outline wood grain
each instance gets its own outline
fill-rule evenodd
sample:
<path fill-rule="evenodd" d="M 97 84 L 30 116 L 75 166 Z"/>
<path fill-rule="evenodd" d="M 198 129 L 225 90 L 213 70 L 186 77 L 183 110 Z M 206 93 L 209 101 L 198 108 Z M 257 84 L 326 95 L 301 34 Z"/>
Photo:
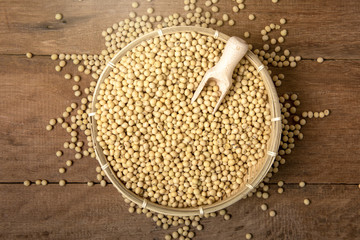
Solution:
<path fill-rule="evenodd" d="M 298 182 L 302 179 L 315 183 L 356 183 L 360 182 L 360 162 L 357 156 L 360 152 L 358 141 L 360 134 L 360 130 L 354 127 L 354 123 L 360 118 L 360 110 L 353 107 L 360 104 L 358 97 L 360 94 L 360 73 L 358 65 L 358 61 L 352 61 L 348 60 L 342 61 L 327 61 L 321 64 L 314 61 L 302 61 L 296 69 L 284 69 L 280 71 L 285 74 L 285 79 L 282 86 L 278 89 L 279 94 L 286 93 L 297 93 L 301 102 L 298 113 L 305 111 L 322 111 L 329 108 L 332 114 L 328 117 L 323 119 L 307 119 L 307 123 L 302 130 L 304 134 L 304 140 L 296 142 L 296 146 L 293 153 L 289 157 L 285 157 L 287 161 L 280 173 L 271 180 L 276 181 L 282 178 L 292 182 Z M 277 70 L 274 72 L 281 72 Z"/>
<path fill-rule="evenodd" d="M 111 186 L 103 188 L 98 185 L 87 187 L 85 182 L 95 180 L 97 161 L 88 157 L 75 161 L 65 174 L 60 174 L 57 168 L 65 166 L 66 159 L 74 159 L 74 152 L 62 149 L 63 142 L 69 140 L 69 134 L 57 125 L 51 133 L 44 130 L 50 118 L 58 117 L 71 102 L 79 102 L 71 89 L 74 82 L 63 78 L 65 73 L 77 74 L 76 67 L 69 63 L 61 73 L 54 72 L 55 63 L 48 58 L 53 52 L 78 53 L 98 53 L 105 47 L 101 31 L 128 16 L 132 1 L 106 0 L 102 1 L 90 0 L 79 1 L 67 0 L 41 1 L 1 0 L 0 5 L 0 94 L 2 98 L 0 102 L 0 239 L 161 239 L 173 230 L 165 231 L 143 216 L 128 213 L 127 208 L 116 189 Z M 358 16 L 360 9 L 360 1 L 313 0 L 280 0 L 277 5 L 268 0 L 246 1 L 246 9 L 237 14 L 232 13 L 233 2 L 229 0 L 220 0 L 218 5 L 221 11 L 214 16 L 219 17 L 226 11 L 236 22 L 235 27 L 225 26 L 218 29 L 229 35 L 242 36 L 245 31 L 251 31 L 251 39 L 246 39 L 256 47 L 262 47 L 260 30 L 270 23 L 277 23 L 283 16 L 289 21 L 285 26 L 289 34 L 281 48 L 287 48 L 295 55 L 301 55 L 303 59 L 296 68 L 271 69 L 276 73 L 285 73 L 283 84 L 278 90 L 280 95 L 286 92 L 297 93 L 301 101 L 300 111 L 331 109 L 331 115 L 324 119 L 311 119 L 303 129 L 304 140 L 296 142 L 294 153 L 286 157 L 286 163 L 271 180 L 270 197 L 267 201 L 254 197 L 240 201 L 229 208 L 233 218 L 229 223 L 219 218 L 204 219 L 204 231 L 197 233 L 197 239 L 244 239 L 247 232 L 253 233 L 255 239 L 360 239 L 359 187 L 360 177 L 359 145 L 360 131 L 358 127 L 360 97 L 360 20 Z M 149 6 L 155 7 L 155 14 L 167 15 L 176 12 L 183 13 L 183 0 L 140 2 L 139 14 L 144 14 Z M 34 186 L 26 187 L 21 184 L 25 180 L 46 179 L 51 183 L 47 186 Z M 266 203 L 279 214 L 274 219 L 259 209 L 261 203 Z M 280 180 L 285 181 L 285 192 L 281 195 L 276 193 L 275 183 Z M 81 89 L 85 88 L 92 78 L 82 74 Z M 65 179 L 70 183 L 63 188 L 56 184 L 60 179 Z M 57 21 L 53 18 L 57 12 L 64 15 L 63 21 Z M 65 154 L 61 159 L 55 156 L 56 150 L 63 150 Z M 298 187 L 298 181 L 306 181 L 307 185 L 303 190 Z M 29 51 L 35 54 L 34 58 L 28 59 L 23 55 Z M 256 14 L 256 21 L 248 21 L 248 14 Z M 320 64 L 313 60 L 320 56 L 327 60 Z M 311 199 L 310 207 L 303 204 L 303 198 Z M 197 0 L 203 6 L 204 0 Z"/>
<path fill-rule="evenodd" d="M 0 104 L 2 111 L 0 118 L 1 126 L 0 148 L 3 153 L 0 161 L 2 165 L 0 176 L 1 182 L 24 181 L 24 178 L 37 179 L 47 179 L 51 181 L 57 181 L 64 178 L 70 181 L 86 181 L 95 180 L 97 161 L 90 158 L 85 158 L 78 160 L 74 159 L 75 151 L 63 149 L 63 143 L 70 140 L 70 135 L 58 124 L 51 132 L 44 130 L 50 119 L 61 116 L 67 106 L 74 102 L 80 104 L 80 99 L 75 97 L 71 88 L 76 83 L 72 80 L 67 80 L 63 77 L 66 71 L 76 74 L 74 66 L 69 65 L 60 73 L 55 72 L 54 67 L 57 64 L 48 57 L 36 57 L 29 59 L 23 57 L 2 55 L 0 61 L 3 66 L 0 70 L 3 82 L 0 91 L 1 96 L 6 96 Z M 74 160 L 74 164 L 65 174 L 60 174 L 57 170 L 61 167 L 66 167 L 65 163 L 67 159 Z M 91 77 L 82 74 L 82 79 L 80 83 L 82 89 L 90 84 Z M 59 149 L 65 153 L 61 158 L 57 158 L 55 154 Z M 72 123 L 68 117 L 67 122 Z"/>
<path fill-rule="evenodd" d="M 85 185 L 73 184 L 64 187 L 56 185 L 40 186 L 0 185 L 0 191 L 8 193 L 6 198 L 0 198 L 0 208 L 1 218 L 7 221 L 0 221 L 0 239 L 123 239 L 164 239 L 164 235 L 176 230 L 175 226 L 166 231 L 159 228 L 152 221 L 143 215 L 131 214 L 127 212 L 128 206 L 123 202 L 119 193 L 111 186 L 103 188 L 98 185 L 89 188 Z M 228 209 L 233 218 L 229 221 L 225 221 L 220 217 L 203 219 L 204 231 L 196 232 L 198 240 L 213 239 L 245 239 L 245 233 L 252 233 L 255 239 L 353 239 L 360 235 L 359 222 L 360 209 L 355 206 L 359 196 L 359 191 L 356 186 L 329 186 L 309 185 L 302 189 L 294 185 L 286 185 L 283 195 L 275 193 L 276 187 L 270 187 L 270 198 L 266 201 L 255 197 L 238 202 Z M 276 210 L 277 216 L 272 219 L 268 212 L 263 212 L 260 208 L 261 203 L 267 203 L 270 210 Z M 303 204 L 304 198 L 309 198 L 311 203 L 308 207 Z"/>
<path fill-rule="evenodd" d="M 131 1 L 105 0 L 100 3 L 96 0 L 76 1 L 71 0 L 59 1 L 49 1 L 35 0 L 26 3 L 20 0 L 2 0 L 0 4 L 0 54 L 23 54 L 29 51 L 36 54 L 45 55 L 62 52 L 69 53 L 99 53 L 105 45 L 100 33 L 114 23 L 127 18 L 130 11 L 135 11 L 131 7 Z M 243 36 L 244 31 L 250 31 L 251 37 L 249 41 L 257 47 L 262 46 L 260 30 L 271 23 L 279 23 L 279 18 L 287 18 L 288 24 L 284 26 L 289 30 L 289 34 L 283 46 L 290 49 L 295 54 L 307 58 L 315 59 L 320 56 L 330 59 L 360 59 L 360 20 L 357 16 L 360 9 L 360 2 L 355 0 L 351 1 L 325 0 L 318 1 L 308 0 L 282 0 L 275 4 L 268 0 L 248 1 L 244 10 L 236 14 L 232 12 L 233 2 L 229 0 L 218 2 L 220 13 L 214 14 L 219 19 L 225 11 L 238 23 L 233 27 L 226 25 L 218 30 L 230 35 Z M 174 1 L 141 1 L 140 6 L 136 11 L 139 15 L 146 14 L 146 9 L 151 6 L 155 8 L 154 15 L 160 14 L 165 16 L 176 12 L 184 13 L 182 0 Z M 56 21 L 54 17 L 56 13 L 62 13 L 64 17 L 62 21 Z M 249 14 L 255 14 L 257 21 L 251 21 L 247 18 Z M 209 11 L 204 5 L 204 1 L 198 1 L 200 6 Z M 270 34 L 270 36 L 278 37 L 278 33 Z"/>

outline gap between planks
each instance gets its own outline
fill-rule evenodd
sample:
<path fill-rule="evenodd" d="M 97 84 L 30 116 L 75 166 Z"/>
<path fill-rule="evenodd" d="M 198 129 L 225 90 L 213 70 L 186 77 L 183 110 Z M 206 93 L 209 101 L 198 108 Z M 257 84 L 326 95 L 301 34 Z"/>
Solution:
<path fill-rule="evenodd" d="M 359 61 L 360 59 L 360 58 L 324 58 L 325 61 L 346 61 L 350 60 Z M 0 57 L 5 56 L 14 56 L 25 57 L 26 53 L 22 54 L 14 54 L 10 53 L 4 54 L 5 53 L 0 53 Z M 51 55 L 43 54 L 39 54 L 31 53 L 33 54 L 32 58 L 37 57 L 51 57 Z M 301 61 L 315 61 L 318 59 L 316 58 L 301 58 Z M 91 55 L 100 54 L 98 53 L 84 53 L 84 54 Z M 81 54 L 83 53 L 75 53 L 77 54 Z M 58 60 L 57 58 L 56 62 Z M 321 57 L 320 55 L 319 57 Z M 271 65 L 270 67 L 272 67 Z"/>
<path fill-rule="evenodd" d="M 319 186 L 321 185 L 326 186 L 332 185 L 337 186 L 357 186 L 360 184 L 358 183 L 312 183 L 306 182 L 305 181 L 306 185 Z M 23 185 L 23 182 L 0 182 L 0 184 L 4 185 L 8 184 L 9 185 L 14 185 L 18 184 Z M 66 182 L 66 184 L 87 184 L 87 182 Z M 290 186 L 297 185 L 300 183 L 288 183 L 284 182 L 284 185 L 288 185 Z M 48 182 L 47 184 L 49 185 L 54 184 L 59 184 L 59 182 Z M 264 185 L 277 185 L 277 183 L 268 183 Z M 97 182 L 93 181 L 94 184 L 100 184 L 100 182 Z M 111 182 L 107 181 L 107 184 L 112 184 Z M 33 182 L 32 180 L 32 185 L 36 185 Z"/>

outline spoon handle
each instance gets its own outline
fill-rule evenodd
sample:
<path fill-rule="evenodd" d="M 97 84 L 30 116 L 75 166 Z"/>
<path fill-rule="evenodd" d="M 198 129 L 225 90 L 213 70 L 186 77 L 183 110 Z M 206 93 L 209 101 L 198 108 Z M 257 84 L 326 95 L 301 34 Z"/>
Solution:
<path fill-rule="evenodd" d="M 245 41 L 238 37 L 236 37 L 232 36 L 227 42 L 225 46 L 224 52 L 219 61 L 216 65 L 217 71 L 221 72 L 220 71 L 231 79 L 234 69 L 239 62 L 245 55 L 248 50 L 248 45 Z"/>

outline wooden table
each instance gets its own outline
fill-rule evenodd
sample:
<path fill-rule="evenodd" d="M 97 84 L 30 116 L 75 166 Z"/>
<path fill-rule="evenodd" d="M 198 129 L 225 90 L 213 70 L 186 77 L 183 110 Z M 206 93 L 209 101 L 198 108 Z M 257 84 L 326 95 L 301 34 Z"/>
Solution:
<path fill-rule="evenodd" d="M 57 126 L 51 133 L 45 130 L 49 119 L 60 115 L 71 102 L 78 101 L 71 90 L 72 82 L 64 79 L 63 75 L 67 72 L 75 73 L 75 68 L 71 63 L 60 74 L 54 71 L 55 64 L 48 56 L 53 53 L 100 53 L 104 46 L 101 31 L 127 17 L 131 7 L 131 1 L 106 0 L 102 1 L 84 0 L 40 1 L 1 0 L 0 5 L 0 74 L 1 84 L 0 147 L 1 151 L 0 186 L 0 239 L 163 239 L 164 235 L 173 231 L 165 231 L 143 216 L 128 213 L 127 207 L 114 187 L 86 186 L 86 181 L 95 181 L 97 161 L 88 157 L 77 161 L 62 176 L 58 171 L 74 154 L 67 150 L 60 160 L 54 156 L 68 137 L 67 133 Z M 301 105 L 298 111 L 331 109 L 331 115 L 324 119 L 310 119 L 303 130 L 304 140 L 296 143 L 295 152 L 286 158 L 286 163 L 271 180 L 269 200 L 253 197 L 239 202 L 229 208 L 232 217 L 232 221 L 225 221 L 219 217 L 203 220 L 204 230 L 196 233 L 198 239 L 245 239 L 245 234 L 251 232 L 255 239 L 360 239 L 360 158 L 359 138 L 360 100 L 360 1 L 317 0 L 281 0 L 276 5 L 269 0 L 246 0 L 246 9 L 235 15 L 231 10 L 234 3 L 229 0 L 220 0 L 218 5 L 222 13 L 227 12 L 237 22 L 234 27 L 226 26 L 218 29 L 228 34 L 242 36 L 245 31 L 252 33 L 249 41 L 256 47 L 262 46 L 260 31 L 265 26 L 284 17 L 288 20 L 286 27 L 290 33 L 282 47 L 303 58 L 296 68 L 273 69 L 286 75 L 283 84 L 278 90 L 280 95 L 286 92 L 299 94 Z M 148 6 L 153 6 L 157 14 L 183 13 L 183 1 L 154 0 L 150 3 L 142 0 L 138 12 L 145 13 Z M 50 185 L 25 187 L 22 182 L 26 180 L 47 179 Z M 279 214 L 273 218 L 259 209 L 261 203 L 266 203 Z M 276 184 L 280 180 L 285 181 L 284 194 L 278 194 Z M 64 14 L 64 21 L 56 21 L 54 17 L 56 13 Z M 59 187 L 58 181 L 64 178 L 69 182 L 65 187 Z M 83 74 L 82 86 L 87 85 L 91 79 Z M 248 21 L 249 13 L 256 14 L 256 21 Z M 31 60 L 25 57 L 25 52 L 32 52 L 34 56 Z M 308 182 L 305 188 L 298 188 L 299 181 Z M 311 200 L 310 207 L 303 204 L 304 197 Z M 317 57 L 323 57 L 326 61 L 321 64 L 316 62 Z"/>

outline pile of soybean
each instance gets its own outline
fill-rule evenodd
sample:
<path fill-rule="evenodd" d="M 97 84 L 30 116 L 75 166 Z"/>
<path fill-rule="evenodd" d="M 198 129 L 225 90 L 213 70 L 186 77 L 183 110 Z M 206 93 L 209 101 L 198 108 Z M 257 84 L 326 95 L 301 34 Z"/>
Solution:
<path fill-rule="evenodd" d="M 263 161 L 271 130 L 271 117 L 266 88 L 256 69 L 245 59 L 240 62 L 233 75 L 235 82 L 216 113 L 212 114 L 219 98 L 219 87 L 211 83 L 196 101 L 191 104 L 193 94 L 206 72 L 218 62 L 225 44 L 219 40 L 194 32 L 184 32 L 165 35 L 144 41 L 124 56 L 101 85 L 97 98 L 95 119 L 97 123 L 97 140 L 110 165 L 127 188 L 139 195 L 161 205 L 173 207 L 194 207 L 213 203 L 233 194 L 243 184 L 250 168 Z"/>

